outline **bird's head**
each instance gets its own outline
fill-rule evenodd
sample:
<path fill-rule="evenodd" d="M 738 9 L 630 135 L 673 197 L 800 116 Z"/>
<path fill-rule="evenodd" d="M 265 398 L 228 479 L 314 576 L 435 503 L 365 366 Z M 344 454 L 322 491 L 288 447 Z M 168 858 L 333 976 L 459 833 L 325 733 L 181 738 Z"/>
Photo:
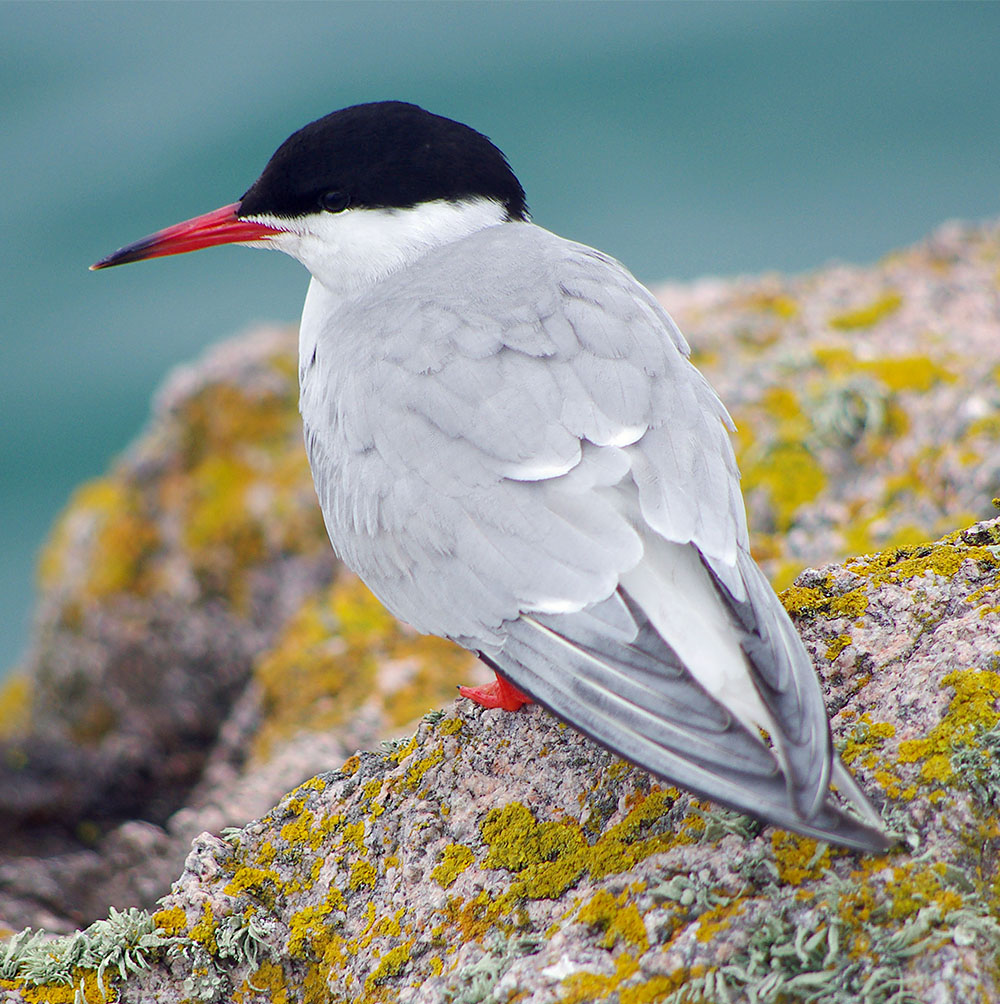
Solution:
<path fill-rule="evenodd" d="M 371 283 L 434 247 L 497 223 L 528 220 L 524 192 L 501 151 L 484 136 L 469 127 L 403 102 L 391 101 L 357 105 L 334 112 L 298 130 L 277 149 L 260 176 L 238 202 L 159 231 L 121 249 L 90 267 L 96 269 L 223 244 L 238 244 L 282 250 L 302 262 L 316 279 L 334 291 Z"/>

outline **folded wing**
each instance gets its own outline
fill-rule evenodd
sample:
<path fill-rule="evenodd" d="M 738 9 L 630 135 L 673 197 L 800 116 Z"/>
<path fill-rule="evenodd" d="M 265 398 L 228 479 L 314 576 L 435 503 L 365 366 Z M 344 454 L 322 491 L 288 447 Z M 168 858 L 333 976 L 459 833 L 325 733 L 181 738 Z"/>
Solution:
<path fill-rule="evenodd" d="M 303 370 L 302 411 L 317 490 L 334 547 L 392 611 L 421 630 L 453 638 L 484 656 L 536 699 L 607 746 L 683 787 L 787 827 L 860 847 L 884 846 L 874 813 L 834 760 L 820 688 L 807 654 L 778 600 L 752 560 L 725 408 L 688 359 L 688 345 L 654 298 L 615 261 L 528 224 L 497 226 L 441 249 L 342 309 L 316 339 L 316 354 Z M 842 791 L 866 823 L 839 809 L 829 792 L 831 768 Z"/>

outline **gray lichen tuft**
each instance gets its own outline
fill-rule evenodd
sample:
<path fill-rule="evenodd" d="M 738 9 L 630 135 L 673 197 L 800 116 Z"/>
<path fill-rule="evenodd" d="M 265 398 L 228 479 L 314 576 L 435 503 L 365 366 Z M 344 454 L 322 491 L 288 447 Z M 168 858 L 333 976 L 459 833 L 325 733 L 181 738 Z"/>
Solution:
<path fill-rule="evenodd" d="M 75 996 L 76 1004 L 86 1004 L 82 973 L 91 972 L 95 974 L 97 989 L 103 999 L 107 996 L 106 975 L 117 976 L 122 980 L 149 968 L 152 957 L 161 950 L 186 943 L 186 939 L 167 935 L 157 928 L 151 914 L 134 908 L 122 911 L 111 908 L 108 918 L 94 923 L 85 930 L 66 936 L 53 938 L 42 932 L 23 931 L 11 938 L 0 955 L 0 979 L 19 980 L 33 986 L 77 984 Z"/>

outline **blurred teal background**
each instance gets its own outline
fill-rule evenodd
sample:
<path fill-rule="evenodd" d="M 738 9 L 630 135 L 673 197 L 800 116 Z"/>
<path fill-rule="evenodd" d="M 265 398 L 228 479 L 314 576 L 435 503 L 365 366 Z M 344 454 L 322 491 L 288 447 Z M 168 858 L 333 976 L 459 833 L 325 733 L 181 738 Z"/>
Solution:
<path fill-rule="evenodd" d="M 231 247 L 91 275 L 86 265 L 137 236 L 237 199 L 290 131 L 340 106 L 388 97 L 413 101 L 486 132 L 506 153 L 525 186 L 537 223 L 621 257 L 644 281 L 774 269 L 801 271 L 835 258 L 864 262 L 918 238 L 946 218 L 996 215 L 1000 201 L 1000 4 L 320 3 L 0 3 L 0 261 L 4 326 L 0 350 L 0 669 L 18 659 L 27 638 L 35 553 L 73 486 L 101 472 L 142 427 L 151 393 L 170 367 L 256 319 L 296 320 L 308 278 L 292 260 Z"/>

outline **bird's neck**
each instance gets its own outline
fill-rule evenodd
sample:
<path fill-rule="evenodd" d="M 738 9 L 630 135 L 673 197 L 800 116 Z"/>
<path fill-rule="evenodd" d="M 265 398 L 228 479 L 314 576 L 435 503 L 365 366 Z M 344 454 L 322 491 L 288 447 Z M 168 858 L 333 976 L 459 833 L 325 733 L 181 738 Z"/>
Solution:
<path fill-rule="evenodd" d="M 313 277 L 305 300 L 300 327 L 299 352 L 300 384 L 305 385 L 322 331 L 345 303 L 367 292 L 389 276 L 413 264 L 428 253 L 490 227 L 507 222 L 505 208 L 492 200 L 478 199 L 459 202 L 436 201 L 408 209 L 355 211 L 310 221 L 310 231 L 273 242 L 306 265 Z"/>
<path fill-rule="evenodd" d="M 437 201 L 405 209 L 366 209 L 313 218 L 308 232 L 295 235 L 291 246 L 282 248 L 305 264 L 314 278 L 334 298 L 342 300 L 364 292 L 388 276 L 412 264 L 429 252 L 486 228 L 506 222 L 506 213 L 503 206 L 492 200 L 474 199 L 459 202 Z"/>

